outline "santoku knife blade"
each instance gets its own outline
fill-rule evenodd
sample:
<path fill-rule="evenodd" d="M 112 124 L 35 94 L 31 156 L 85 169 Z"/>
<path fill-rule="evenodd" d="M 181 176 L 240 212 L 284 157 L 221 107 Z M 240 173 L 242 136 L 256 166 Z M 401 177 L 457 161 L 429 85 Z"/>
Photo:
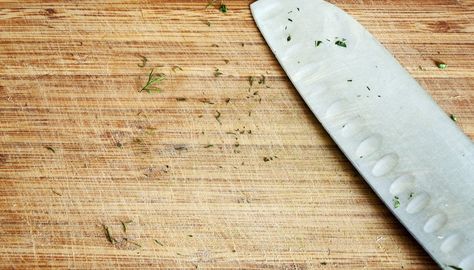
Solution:
<path fill-rule="evenodd" d="M 383 46 L 360 24 L 339 8 L 322 0 L 258 0 L 250 6 L 257 25 L 266 41 L 297 90 L 311 110 L 353 165 L 393 213 L 442 268 L 453 269 L 474 270 L 474 144 Z"/>

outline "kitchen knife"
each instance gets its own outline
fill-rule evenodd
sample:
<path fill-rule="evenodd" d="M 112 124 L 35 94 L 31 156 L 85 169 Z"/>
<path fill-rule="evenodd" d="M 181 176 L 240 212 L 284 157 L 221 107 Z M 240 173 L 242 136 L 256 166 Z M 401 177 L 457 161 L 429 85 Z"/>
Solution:
<path fill-rule="evenodd" d="M 474 144 L 440 108 L 415 80 L 377 40 L 354 19 L 336 6 L 321 0 L 259 0 L 250 5 L 252 14 L 261 33 L 295 87 L 311 110 L 353 165 L 386 205 L 440 266 L 447 269 L 474 270 Z"/>

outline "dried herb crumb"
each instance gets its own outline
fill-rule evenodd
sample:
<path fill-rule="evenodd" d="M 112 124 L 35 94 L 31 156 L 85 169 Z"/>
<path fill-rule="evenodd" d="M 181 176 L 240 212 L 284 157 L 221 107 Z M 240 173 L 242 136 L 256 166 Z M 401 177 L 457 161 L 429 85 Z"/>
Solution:
<path fill-rule="evenodd" d="M 214 5 L 216 1 L 217 0 L 210 0 L 206 6 L 206 8 L 208 8 L 214 6 Z"/>
<path fill-rule="evenodd" d="M 250 87 L 251 86 L 252 86 L 255 79 L 253 76 L 249 76 L 248 79 Z"/>
<path fill-rule="evenodd" d="M 290 18 L 288 18 L 288 21 L 292 22 L 294 21 Z"/>
<path fill-rule="evenodd" d="M 368 86 L 365 87 L 369 90 L 367 91 L 371 91 L 370 87 Z"/>
<path fill-rule="evenodd" d="M 174 149 L 178 151 L 185 150 L 186 150 L 188 149 L 184 146 L 175 146 Z"/>
<path fill-rule="evenodd" d="M 200 101 L 202 103 L 209 104 L 213 105 L 211 104 L 216 104 L 208 99 L 201 99 Z"/>
<path fill-rule="evenodd" d="M 55 149 L 49 146 L 46 146 L 45 148 L 53 153 L 56 153 Z"/>
<path fill-rule="evenodd" d="M 216 77 L 223 75 L 223 73 L 217 68 L 215 68 L 214 75 Z"/>
<path fill-rule="evenodd" d="M 205 146 L 203 147 L 205 148 L 210 148 L 214 146 L 213 144 L 209 144 Z"/>
<path fill-rule="evenodd" d="M 184 71 L 183 70 L 180 66 L 175 65 L 175 66 L 172 67 L 172 71 L 175 72 L 176 72 L 176 70 Z"/>
<path fill-rule="evenodd" d="M 121 222 L 123 232 L 125 232 L 126 234 L 127 230 L 127 225 L 133 222 L 132 220 L 128 220 L 126 221 L 120 221 L 120 224 Z"/>
<path fill-rule="evenodd" d="M 348 82 L 352 82 L 354 80 L 350 79 L 348 80 L 346 81 Z"/>
<path fill-rule="evenodd" d="M 218 121 L 221 126 L 222 124 L 221 120 L 220 122 L 221 113 L 218 111 L 216 111 L 216 115 L 214 116 L 217 121 Z"/>
<path fill-rule="evenodd" d="M 449 267 L 455 270 L 463 270 L 463 268 L 457 266 L 451 265 L 446 265 Z"/>
<path fill-rule="evenodd" d="M 315 47 L 317 47 L 324 42 L 320 41 L 322 40 L 318 40 L 316 41 L 315 42 Z"/>
<path fill-rule="evenodd" d="M 205 22 L 208 27 L 212 26 L 211 25 L 211 22 L 209 21 L 207 21 Z"/>
<path fill-rule="evenodd" d="M 104 232 L 106 238 L 109 243 L 114 244 L 118 241 L 114 238 L 112 236 L 109 229 L 106 225 L 102 224 L 102 225 Z"/>
<path fill-rule="evenodd" d="M 266 77 L 262 74 L 260 78 L 259 79 L 258 84 L 265 84 L 266 80 Z"/>
<path fill-rule="evenodd" d="M 139 55 L 140 59 L 141 57 L 142 63 L 136 65 L 139 67 L 145 67 L 146 64 L 148 60 L 147 57 L 143 56 L 144 55 Z"/>
<path fill-rule="evenodd" d="M 231 61 L 227 59 L 224 59 L 224 62 L 227 64 Z"/>
<path fill-rule="evenodd" d="M 52 189 L 53 190 L 51 190 L 53 194 L 60 196 L 62 196 L 62 194 Z"/>
<path fill-rule="evenodd" d="M 175 99 L 178 101 L 186 101 L 187 99 L 183 97 L 179 97 Z"/>
<path fill-rule="evenodd" d="M 156 239 L 154 239 L 154 242 L 159 245 L 162 246 L 164 246 L 161 242 Z"/>
<path fill-rule="evenodd" d="M 319 264 L 323 265 L 327 265 L 327 262 L 322 262 Z"/>
<path fill-rule="evenodd" d="M 192 238 L 194 236 L 192 235 L 188 235 L 188 237 Z"/>
<path fill-rule="evenodd" d="M 287 42 L 291 41 L 291 35 L 288 35 L 287 38 Z"/>

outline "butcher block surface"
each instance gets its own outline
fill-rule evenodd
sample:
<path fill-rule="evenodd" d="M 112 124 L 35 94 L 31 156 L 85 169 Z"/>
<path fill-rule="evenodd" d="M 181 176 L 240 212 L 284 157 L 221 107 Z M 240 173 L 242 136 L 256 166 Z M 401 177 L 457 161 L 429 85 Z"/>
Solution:
<path fill-rule="evenodd" d="M 18 1 L 0 0 L 0 269 L 438 269 L 433 261 L 391 214 L 341 153 L 296 92 L 264 41 L 251 16 L 248 1 L 227 1 L 228 13 L 218 11 L 219 1 L 207 8 L 207 1 Z M 332 2 L 351 14 L 388 48 L 448 114 L 454 114 L 460 127 L 472 140 L 474 133 L 474 0 L 393 0 L 367 1 L 337 0 Z M 158 84 L 159 92 L 140 91 L 153 68 L 154 75 L 163 73 L 166 79 Z M 444 61 L 448 66 L 444 70 L 437 68 L 435 61 Z"/>

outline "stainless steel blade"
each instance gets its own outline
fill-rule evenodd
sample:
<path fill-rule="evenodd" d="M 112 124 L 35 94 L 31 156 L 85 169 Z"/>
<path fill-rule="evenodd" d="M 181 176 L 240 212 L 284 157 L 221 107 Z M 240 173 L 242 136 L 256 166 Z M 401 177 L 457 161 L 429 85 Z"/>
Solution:
<path fill-rule="evenodd" d="M 322 0 L 258 0 L 251 5 L 252 14 L 263 36 L 290 79 L 311 110 L 351 162 L 387 206 L 435 260 L 443 267 L 459 267 L 465 270 L 474 270 L 474 144 L 438 106 L 426 92 L 377 40 L 357 22 L 342 10 Z"/>

